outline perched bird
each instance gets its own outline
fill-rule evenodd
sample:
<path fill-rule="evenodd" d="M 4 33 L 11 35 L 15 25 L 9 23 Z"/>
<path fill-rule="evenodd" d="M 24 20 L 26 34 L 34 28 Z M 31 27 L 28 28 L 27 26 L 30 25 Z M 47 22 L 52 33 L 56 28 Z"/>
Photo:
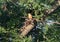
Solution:
<path fill-rule="evenodd" d="M 32 16 L 31 13 L 28 13 L 28 19 L 31 20 L 32 20 Z"/>

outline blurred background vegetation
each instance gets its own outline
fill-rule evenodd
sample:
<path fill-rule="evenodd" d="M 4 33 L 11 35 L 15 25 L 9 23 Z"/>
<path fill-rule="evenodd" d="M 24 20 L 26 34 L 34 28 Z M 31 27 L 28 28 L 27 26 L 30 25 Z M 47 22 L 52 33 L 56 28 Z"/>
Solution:
<path fill-rule="evenodd" d="M 34 29 L 28 34 L 29 35 L 23 38 L 18 37 L 20 36 L 19 31 L 19 30 L 22 26 L 24 21 L 25 21 L 25 19 L 21 17 L 27 17 L 27 14 L 29 10 L 33 10 L 32 11 L 33 14 L 32 14 L 34 18 L 40 19 L 44 16 L 48 14 L 44 14 L 46 13 L 44 11 L 48 9 L 48 10 L 52 8 L 52 5 L 54 5 L 54 2 L 57 0 L 0 0 L 0 42 L 60 42 L 60 24 L 54 24 L 51 22 L 56 22 L 56 21 L 60 22 L 60 6 L 52 13 L 50 14 L 46 17 L 44 23 L 46 24 L 42 24 L 39 22 L 37 22 L 37 26 L 36 26 L 34 31 Z M 31 40 L 31 36 L 32 34 L 32 38 Z"/>

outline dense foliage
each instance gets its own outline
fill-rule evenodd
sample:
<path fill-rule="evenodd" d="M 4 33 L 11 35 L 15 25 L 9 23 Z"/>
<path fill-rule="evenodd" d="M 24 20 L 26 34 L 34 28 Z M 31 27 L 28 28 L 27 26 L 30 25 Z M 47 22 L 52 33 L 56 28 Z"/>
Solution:
<path fill-rule="evenodd" d="M 24 21 L 26 20 L 21 17 L 27 17 L 27 15 L 30 9 L 32 12 L 33 17 L 39 20 L 40 19 L 46 15 L 44 11 L 48 9 L 51 9 L 52 7 L 52 5 L 54 5 L 55 0 L 0 0 L 0 42 L 40 42 L 38 41 L 47 42 L 60 42 L 60 24 L 54 24 L 51 22 L 56 22 L 56 21 L 60 22 L 60 7 L 59 7 L 52 13 L 48 15 L 45 19 L 44 24 L 41 24 L 41 22 L 37 22 L 37 25 L 35 29 L 35 30 L 32 30 L 33 32 L 30 32 L 29 35 L 23 38 L 18 37 L 20 36 L 19 31 L 19 30 L 22 26 Z M 34 31 L 36 33 L 37 35 L 34 34 Z M 36 29 L 37 27 L 38 29 L 36 31 Z M 31 40 L 31 36 L 32 34 L 32 38 Z"/>

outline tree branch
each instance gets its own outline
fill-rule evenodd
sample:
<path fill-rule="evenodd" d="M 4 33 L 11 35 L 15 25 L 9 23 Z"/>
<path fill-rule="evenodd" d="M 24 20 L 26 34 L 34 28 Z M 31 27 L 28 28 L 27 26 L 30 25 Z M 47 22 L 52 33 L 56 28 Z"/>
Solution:
<path fill-rule="evenodd" d="M 24 31 L 21 32 L 23 33 L 19 34 L 23 37 L 27 35 L 30 31 L 31 30 L 33 29 L 34 25 L 31 24 L 26 27 L 25 27 Z M 52 5 L 52 9 L 48 10 L 46 10 L 46 13 L 49 14 L 53 12 L 55 11 L 53 10 L 56 10 L 60 5 L 60 0 L 57 0 L 53 6 Z M 60 24 L 60 23 L 56 22 L 54 22 L 52 23 Z M 24 16 L 24 18 L 25 18 L 25 17 Z"/>
<path fill-rule="evenodd" d="M 54 6 L 53 4 L 52 9 L 51 9 L 44 11 L 48 14 L 52 13 L 52 11 L 53 13 L 55 9 L 56 10 L 60 5 L 60 0 L 56 0 L 58 1 L 55 1 Z"/>
<path fill-rule="evenodd" d="M 25 27 L 24 31 L 20 34 L 22 37 L 26 36 L 33 28 L 35 26 L 31 24 L 29 25 L 26 27 Z"/>

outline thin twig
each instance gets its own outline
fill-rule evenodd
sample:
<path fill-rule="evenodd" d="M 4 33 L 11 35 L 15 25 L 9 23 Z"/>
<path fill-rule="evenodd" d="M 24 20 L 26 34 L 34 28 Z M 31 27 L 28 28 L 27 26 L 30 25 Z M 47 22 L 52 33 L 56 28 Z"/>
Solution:
<path fill-rule="evenodd" d="M 58 22 L 51 22 L 55 24 L 59 24 L 60 26 L 60 23 Z"/>

